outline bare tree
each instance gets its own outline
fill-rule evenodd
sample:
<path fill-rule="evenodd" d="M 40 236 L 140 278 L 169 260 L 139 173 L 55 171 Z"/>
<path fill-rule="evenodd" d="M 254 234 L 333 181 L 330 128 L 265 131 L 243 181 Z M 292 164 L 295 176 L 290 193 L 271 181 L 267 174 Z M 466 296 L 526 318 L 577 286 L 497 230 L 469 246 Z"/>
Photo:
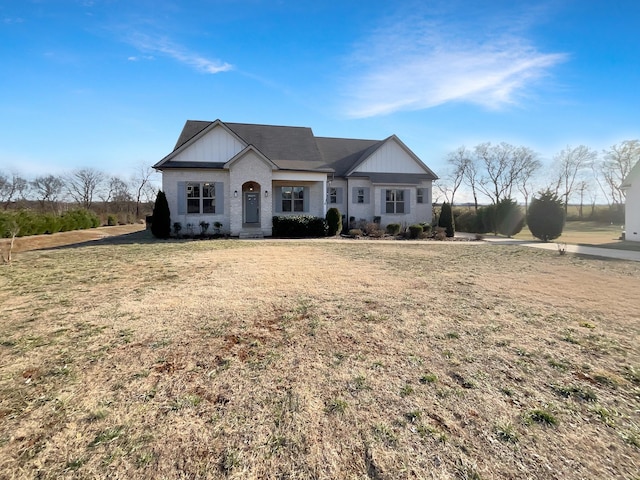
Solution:
<path fill-rule="evenodd" d="M 435 196 L 435 190 L 439 191 L 441 195 L 443 195 L 446 202 L 450 203 L 451 188 L 449 187 L 448 183 L 444 183 L 442 179 L 439 179 L 433 182 L 434 192 Z M 440 196 L 434 198 L 434 203 L 438 203 Z"/>
<path fill-rule="evenodd" d="M 525 178 L 529 178 L 541 165 L 535 154 L 531 149 L 521 146 L 517 147 L 503 142 L 497 145 L 492 145 L 488 143 L 481 144 L 475 147 L 474 152 L 476 160 L 483 169 L 478 184 L 479 190 L 488 197 L 495 205 L 505 198 L 511 198 L 513 189 L 522 185 Z"/>
<path fill-rule="evenodd" d="M 578 180 L 576 187 L 576 191 L 578 192 L 580 201 L 579 202 L 578 213 L 579 219 L 583 219 L 584 214 L 583 216 L 584 200 L 586 195 L 591 189 L 591 184 L 589 180 L 585 179 Z"/>
<path fill-rule="evenodd" d="M 537 159 L 534 158 L 529 161 L 525 162 L 521 172 L 520 178 L 518 182 L 518 189 L 523 195 L 525 203 L 525 212 L 529 211 L 528 210 L 529 199 L 535 190 L 534 181 L 536 173 L 540 170 L 542 163 Z"/>
<path fill-rule="evenodd" d="M 53 212 L 57 211 L 56 204 L 62 193 L 64 188 L 64 181 L 62 177 L 50 175 L 36 177 L 33 181 L 30 182 L 32 189 L 35 193 L 42 209 L 45 210 L 46 205 L 48 204 Z"/>
<path fill-rule="evenodd" d="M 101 171 L 91 168 L 81 168 L 73 171 L 67 178 L 67 186 L 70 196 L 85 209 L 90 209 L 93 203 L 94 196 L 104 180 L 104 175 Z"/>
<path fill-rule="evenodd" d="M 477 161 L 473 158 L 471 158 L 470 161 L 466 167 L 464 172 L 463 179 L 464 183 L 471 189 L 472 195 L 474 199 L 474 208 L 477 213 L 478 207 L 478 186 L 479 180 L 478 165 Z"/>
<path fill-rule="evenodd" d="M 598 153 L 583 145 L 575 147 L 568 146 L 560 152 L 554 158 L 554 170 L 556 175 L 554 185 L 556 195 L 564 197 L 565 215 L 568 210 L 569 199 L 574 192 L 576 182 L 585 171 L 590 168 L 597 159 Z"/>
<path fill-rule="evenodd" d="M 20 198 L 24 198 L 26 192 L 29 185 L 27 181 L 17 173 L 13 172 L 7 176 L 1 173 L 0 174 L 0 202 L 2 202 L 4 210 L 7 210 L 12 201 L 14 201 Z"/>
<path fill-rule="evenodd" d="M 145 195 L 151 182 L 152 176 L 156 173 L 153 168 L 140 162 L 136 168 L 132 178 L 132 182 L 135 189 L 135 194 L 136 208 L 135 212 L 136 218 L 140 218 L 140 206 L 143 195 Z M 153 188 L 154 192 L 157 189 Z"/>
<path fill-rule="evenodd" d="M 620 187 L 632 168 L 640 159 L 640 142 L 637 140 L 626 140 L 611 147 L 603 152 L 604 156 L 604 160 L 599 165 L 597 180 L 605 196 L 610 199 L 610 203 L 621 205 L 625 200 L 625 191 Z"/>
<path fill-rule="evenodd" d="M 132 203 L 133 199 L 131 192 L 131 185 L 121 178 L 116 176 L 112 176 L 107 183 L 107 187 L 101 197 L 106 206 L 109 205 L 114 212 L 125 212 L 129 213 L 130 209 L 130 204 Z"/>
<path fill-rule="evenodd" d="M 471 153 L 467 151 L 466 146 L 462 146 L 450 153 L 447 159 L 447 162 L 451 167 L 447 175 L 447 178 L 450 185 L 450 205 L 454 204 L 455 195 L 464 181 L 466 172 L 472 162 Z"/>
<path fill-rule="evenodd" d="M 7 252 L 6 257 L 3 251 L 0 249 L 2 256 L 3 263 L 7 263 L 10 267 L 12 263 L 12 254 L 15 242 L 16 237 L 20 231 L 20 227 L 18 223 L 14 218 L 6 225 L 6 232 L 9 236 L 10 240 L 7 246 Z"/>

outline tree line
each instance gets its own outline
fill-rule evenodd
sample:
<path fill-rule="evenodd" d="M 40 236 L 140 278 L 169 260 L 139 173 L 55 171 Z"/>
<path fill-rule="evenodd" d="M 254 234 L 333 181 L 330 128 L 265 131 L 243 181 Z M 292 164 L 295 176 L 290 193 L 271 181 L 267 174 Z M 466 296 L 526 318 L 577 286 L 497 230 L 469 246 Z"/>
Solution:
<path fill-rule="evenodd" d="M 437 183 L 434 192 L 434 202 L 443 197 L 446 202 L 454 204 L 456 196 L 465 186 L 471 194 L 476 212 L 481 200 L 487 200 L 495 206 L 505 200 L 519 196 L 524 199 L 526 211 L 533 195 L 537 192 L 551 192 L 563 201 L 566 214 L 569 203 L 578 204 L 578 217 L 583 218 L 583 208 L 585 204 L 591 205 L 592 213 L 598 200 L 603 199 L 612 211 L 617 213 L 616 217 L 620 217 L 625 201 L 625 192 L 620 188 L 624 180 L 640 157 L 640 140 L 625 140 L 601 152 L 582 145 L 566 147 L 554 156 L 550 165 L 545 168 L 537 153 L 528 147 L 512 145 L 504 142 L 499 144 L 483 143 L 471 148 L 461 146 L 447 156 L 448 170 Z"/>
<path fill-rule="evenodd" d="M 75 169 L 63 175 L 45 174 L 28 179 L 17 172 L 8 172 L 0 171 L 0 205 L 3 210 L 27 209 L 58 215 L 70 207 L 74 207 L 106 213 L 123 214 L 130 220 L 139 219 L 143 213 L 142 208 L 154 200 L 157 188 L 153 183 L 154 169 L 140 163 L 129 177 L 109 175 L 98 169 L 85 167 Z"/>

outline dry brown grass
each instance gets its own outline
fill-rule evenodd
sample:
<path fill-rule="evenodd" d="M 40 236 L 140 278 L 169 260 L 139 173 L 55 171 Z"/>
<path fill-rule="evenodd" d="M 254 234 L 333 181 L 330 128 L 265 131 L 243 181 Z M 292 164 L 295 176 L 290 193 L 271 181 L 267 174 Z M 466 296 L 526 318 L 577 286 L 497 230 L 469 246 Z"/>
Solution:
<path fill-rule="evenodd" d="M 0 330 L 0 475 L 9 478 L 483 478 L 636 478 L 640 469 L 640 349 L 639 344 L 640 266 L 636 263 L 587 259 L 510 246 L 441 243 L 289 242 L 167 242 L 132 244 L 101 244 L 19 254 L 13 266 L 0 269 L 0 299 L 3 315 Z"/>

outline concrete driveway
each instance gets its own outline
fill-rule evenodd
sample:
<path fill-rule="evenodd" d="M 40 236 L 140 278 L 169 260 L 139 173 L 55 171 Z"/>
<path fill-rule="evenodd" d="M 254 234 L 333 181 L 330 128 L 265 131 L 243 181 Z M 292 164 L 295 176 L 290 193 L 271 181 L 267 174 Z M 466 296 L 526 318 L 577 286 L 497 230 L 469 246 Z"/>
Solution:
<path fill-rule="evenodd" d="M 568 244 L 561 244 L 566 250 L 566 252 L 583 255 L 595 256 L 607 258 L 640 262 L 640 251 L 621 250 L 597 247 Z M 526 241 L 507 238 L 502 237 L 484 236 L 483 240 L 490 243 L 507 244 L 511 244 L 535 248 L 558 251 L 558 243 L 552 242 L 547 243 L 531 241 Z"/>

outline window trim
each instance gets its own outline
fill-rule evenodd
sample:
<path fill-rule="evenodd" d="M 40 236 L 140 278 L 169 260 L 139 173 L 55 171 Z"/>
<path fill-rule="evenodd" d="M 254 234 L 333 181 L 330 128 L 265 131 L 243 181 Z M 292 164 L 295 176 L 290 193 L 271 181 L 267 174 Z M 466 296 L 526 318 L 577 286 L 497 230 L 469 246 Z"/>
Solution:
<path fill-rule="evenodd" d="M 332 204 L 337 204 L 338 202 L 338 194 L 337 187 L 329 187 L 329 194 L 328 196 L 329 202 L 327 203 Z"/>
<path fill-rule="evenodd" d="M 416 203 L 419 204 L 423 204 L 424 202 L 425 193 L 426 189 L 424 188 L 417 188 L 416 197 Z"/>
<path fill-rule="evenodd" d="M 186 215 L 201 215 L 205 214 L 210 215 L 216 214 L 216 182 L 202 182 L 190 181 L 185 183 Z M 197 200 L 198 204 L 198 211 L 190 211 L 190 200 L 192 201 Z M 190 196 L 190 188 L 197 188 L 198 195 Z M 205 191 L 209 191 L 210 195 L 205 195 Z M 208 203 L 208 207 L 205 207 L 205 202 Z"/>
<path fill-rule="evenodd" d="M 407 213 L 405 206 L 406 199 L 405 198 L 405 189 L 385 189 L 385 214 L 403 214 Z M 399 207 L 400 205 L 402 211 L 398 211 Z M 388 208 L 392 205 L 392 211 Z"/>
<path fill-rule="evenodd" d="M 289 185 L 291 186 L 280 186 L 281 197 L 281 201 L 280 205 L 282 213 L 305 213 L 305 186 Z M 290 198 L 286 198 L 284 194 L 290 194 Z M 289 209 L 285 209 L 285 204 L 288 204 Z M 296 192 L 298 196 L 295 196 Z"/>

